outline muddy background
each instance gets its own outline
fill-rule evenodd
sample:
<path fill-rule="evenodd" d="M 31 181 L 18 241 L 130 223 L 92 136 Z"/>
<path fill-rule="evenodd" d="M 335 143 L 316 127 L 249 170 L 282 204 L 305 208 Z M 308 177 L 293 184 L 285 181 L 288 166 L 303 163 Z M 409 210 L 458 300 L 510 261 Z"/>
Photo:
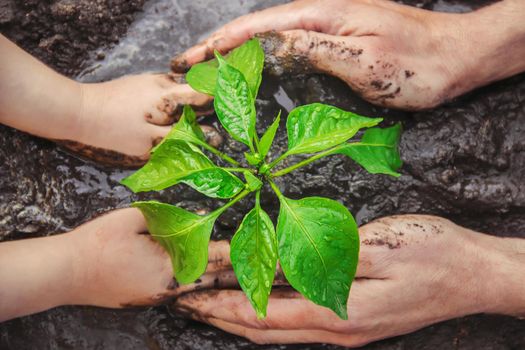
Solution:
<path fill-rule="evenodd" d="M 467 227 L 495 235 L 525 237 L 525 78 L 523 74 L 476 91 L 442 107 L 419 113 L 406 113 L 373 107 L 352 94 L 340 81 L 322 76 L 279 79 L 266 77 L 257 101 L 260 132 L 269 124 L 279 109 L 288 111 L 296 105 L 320 101 L 371 116 L 387 116 L 389 123 L 402 120 L 405 130 L 402 139 L 403 175 L 398 181 L 382 175 L 370 176 L 350 161 L 340 157 L 331 157 L 279 181 L 284 192 L 291 197 L 322 195 L 343 201 L 361 224 L 382 216 L 403 213 L 429 213 L 443 216 Z M 101 81 L 136 72 L 167 70 L 170 56 L 188 47 L 220 25 L 242 14 L 285 1 L 230 0 L 221 2 L 198 0 L 167 0 L 135 1 L 113 0 L 76 1 L 0 0 L 0 29 L 2 33 L 57 70 L 71 77 L 85 81 Z M 0 125 L 0 241 L 48 235 L 69 230 L 103 212 L 126 205 L 139 198 L 153 198 L 191 208 L 211 209 L 217 204 L 182 186 L 155 194 L 135 196 L 117 182 L 130 171 L 102 167 L 71 155 L 49 142 Z M 333 346 L 255 346 L 242 339 L 201 324 L 180 318 L 166 307 L 114 311 L 89 307 L 63 307 L 0 324 L 0 349 L 254 349 L 337 349 Z M 408 335 L 368 345 L 366 349 L 525 349 L 525 321 L 499 316 L 479 315 L 444 322 Z M 484 5 L 488 1 L 464 1 L 424 0 L 405 3 L 439 11 L 465 12 Z M 219 220 L 214 238 L 228 238 L 251 204 L 246 201 Z M 275 219 L 277 211 L 275 199 L 269 192 L 263 205 Z M 244 151 L 238 144 L 227 142 L 222 147 L 231 153 Z M 286 147 L 285 135 L 282 131 L 277 139 L 277 150 Z M 204 122 L 219 127 L 210 116 Z"/>

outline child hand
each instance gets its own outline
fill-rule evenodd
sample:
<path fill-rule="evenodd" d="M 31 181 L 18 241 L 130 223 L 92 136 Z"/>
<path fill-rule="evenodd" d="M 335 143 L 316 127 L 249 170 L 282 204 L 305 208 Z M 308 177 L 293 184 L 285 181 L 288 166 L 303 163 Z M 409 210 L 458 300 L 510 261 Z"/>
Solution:
<path fill-rule="evenodd" d="M 106 164 L 130 166 L 140 166 L 148 159 L 150 149 L 163 138 L 180 115 L 184 104 L 189 104 L 199 113 L 212 112 L 212 101 L 209 96 L 196 92 L 186 84 L 182 83 L 183 77 L 179 75 L 169 74 L 143 74 L 130 76 L 103 83 L 81 85 L 82 97 L 82 104 L 79 112 L 75 130 L 70 136 L 70 140 L 59 141 L 64 145 L 72 150 Z M 202 127 L 206 134 L 212 138 L 207 141 L 213 144 L 220 143 L 220 136 L 210 127 Z"/>

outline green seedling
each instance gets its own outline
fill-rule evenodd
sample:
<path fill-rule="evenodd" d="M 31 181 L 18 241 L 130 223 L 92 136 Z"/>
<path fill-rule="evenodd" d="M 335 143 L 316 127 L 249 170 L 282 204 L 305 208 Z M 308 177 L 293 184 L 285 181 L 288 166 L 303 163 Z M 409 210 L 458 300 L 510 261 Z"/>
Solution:
<path fill-rule="evenodd" d="M 238 161 L 207 144 L 192 109 L 185 105 L 181 118 L 162 142 L 152 150 L 151 158 L 146 165 L 121 182 L 135 192 L 158 191 L 182 182 L 209 197 L 229 200 L 225 205 L 206 215 L 198 215 L 173 205 L 151 201 L 134 202 L 133 206 L 139 208 L 145 216 L 150 234 L 167 250 L 171 258 L 175 277 L 180 284 L 192 283 L 204 273 L 208 262 L 208 245 L 215 221 L 227 209 L 248 195 L 255 193 L 255 207 L 247 213 L 231 241 L 231 261 L 241 287 L 247 295 L 259 318 L 265 317 L 278 259 L 285 276 L 290 285 L 314 303 L 330 308 L 342 319 L 347 319 L 347 299 L 358 266 L 359 240 L 356 222 L 346 207 L 337 201 L 319 197 L 296 199 L 287 198 L 275 184 L 274 179 L 287 174 L 322 157 L 339 154 L 349 157 L 371 173 L 399 176 L 397 172 L 402 163 L 397 150 L 401 129 L 399 124 L 386 128 L 373 128 L 383 119 L 365 117 L 330 106 L 318 103 L 297 107 L 289 113 L 286 123 L 288 138 L 288 151 L 267 162 L 269 152 L 280 123 L 280 113 L 260 139 L 257 134 L 255 101 L 262 75 L 264 54 L 257 39 L 253 38 L 224 58 L 217 52 L 215 60 L 195 65 L 187 75 L 187 81 L 196 90 L 214 96 L 214 106 L 219 121 L 232 138 L 246 145 L 245 159 L 251 168 L 242 168 Z M 280 210 L 276 227 L 260 204 L 261 187 L 266 183 L 273 189 L 280 203 Z M 282 160 L 290 156 L 308 154 L 307 158 L 290 166 L 275 170 Z M 231 167 L 218 167 L 203 151 L 230 163 Z M 361 129 L 366 129 L 359 141 L 351 140 Z M 243 180 L 234 174 L 242 174 Z"/>

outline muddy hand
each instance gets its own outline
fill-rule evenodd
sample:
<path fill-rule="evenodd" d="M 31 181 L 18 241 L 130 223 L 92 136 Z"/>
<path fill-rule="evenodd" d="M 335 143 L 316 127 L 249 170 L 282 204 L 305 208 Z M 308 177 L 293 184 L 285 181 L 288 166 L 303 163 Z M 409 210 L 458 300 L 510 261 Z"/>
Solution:
<path fill-rule="evenodd" d="M 144 163 L 149 156 L 149 150 L 169 132 L 171 126 L 180 116 L 184 104 L 189 104 L 200 114 L 212 111 L 211 99 L 206 95 L 195 92 L 185 83 L 182 75 L 173 74 L 145 74 L 126 77 L 100 84 L 82 84 L 83 94 L 83 101 L 81 113 L 79 118 L 78 135 L 70 140 L 61 142 L 66 146 L 91 158 L 107 164 L 138 166 Z M 219 135 L 212 127 L 207 126 L 202 128 L 209 138 L 209 142 L 216 145 L 222 141 Z"/>
<path fill-rule="evenodd" d="M 519 72 L 514 61 L 507 70 L 496 57 L 501 55 L 502 38 L 511 35 L 502 29 L 501 38 L 482 44 L 483 50 L 476 42 L 483 31 L 487 31 L 486 38 L 492 38 L 494 28 L 486 25 L 487 18 L 497 15 L 497 11 L 481 11 L 465 15 L 432 12 L 381 0 L 301 0 L 243 16 L 221 28 L 208 39 L 172 60 L 172 69 L 177 72 L 184 71 L 197 62 L 209 59 L 216 48 L 224 54 L 258 33 L 267 33 L 260 36 L 271 65 L 275 65 L 274 71 L 286 70 L 303 72 L 310 71 L 326 73 L 340 78 L 365 99 L 375 104 L 404 109 L 414 110 L 432 107 L 481 85 Z M 511 53 L 514 45 L 510 44 L 507 53 L 511 62 L 516 55 L 516 61 L 523 61 L 521 52 Z M 507 0 L 500 6 L 506 15 L 511 11 L 503 5 L 522 6 L 516 0 Z M 493 54 L 496 68 L 487 73 L 489 65 L 486 61 Z"/>
<path fill-rule="evenodd" d="M 501 251 L 493 248 L 506 246 L 495 242 L 497 239 L 462 228 L 445 219 L 429 216 L 408 215 L 389 217 L 375 221 L 360 228 L 361 248 L 357 277 L 351 288 L 348 304 L 349 321 L 340 320 L 331 310 L 316 305 L 306 300 L 293 290 L 274 287 L 269 303 L 267 317 L 259 321 L 246 297 L 239 290 L 210 290 L 186 294 L 177 299 L 176 306 L 196 319 L 249 339 L 257 343 L 329 343 L 347 346 L 359 346 L 376 340 L 407 333 L 443 320 L 479 312 L 508 312 L 492 301 L 501 299 L 488 276 L 499 276 L 498 258 L 502 260 Z M 482 269 L 486 278 L 480 278 L 479 273 Z M 522 297 L 522 309 L 525 313 L 525 302 Z"/>
<path fill-rule="evenodd" d="M 229 257 L 229 244 L 225 241 L 211 242 L 209 248 L 209 263 L 206 273 L 194 283 L 189 285 L 180 285 L 174 280 L 170 258 L 163 248 L 148 235 L 144 217 L 138 209 L 123 209 L 114 211 L 80 226 L 71 235 L 77 241 L 76 248 L 79 252 L 74 284 L 77 290 L 74 303 L 118 308 L 123 307 L 154 305 L 164 303 L 184 293 L 209 288 L 235 288 L 237 281 L 231 269 Z"/>

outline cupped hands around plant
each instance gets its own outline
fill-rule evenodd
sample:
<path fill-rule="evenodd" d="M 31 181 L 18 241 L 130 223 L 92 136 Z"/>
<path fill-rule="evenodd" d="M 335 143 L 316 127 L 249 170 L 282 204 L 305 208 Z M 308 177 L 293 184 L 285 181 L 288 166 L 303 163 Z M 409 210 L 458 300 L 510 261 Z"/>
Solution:
<path fill-rule="evenodd" d="M 382 118 L 368 118 L 330 106 L 318 103 L 297 107 L 287 116 L 288 150 L 271 161 L 267 161 L 267 156 L 280 123 L 280 114 L 262 136 L 257 135 L 255 102 L 262 75 L 264 53 L 257 39 L 251 39 L 225 57 L 217 53 L 214 60 L 196 65 L 187 74 L 187 81 L 197 91 L 213 95 L 215 111 L 220 122 L 233 139 L 246 145 L 245 159 L 251 168 L 243 168 L 238 161 L 207 144 L 197 123 L 195 114 L 189 106 L 185 106 L 182 117 L 162 142 L 154 148 L 147 164 L 121 182 L 135 192 L 161 190 L 181 182 L 210 197 L 231 200 L 207 215 L 198 215 L 172 205 L 151 201 L 134 202 L 133 206 L 139 208 L 145 216 L 149 232 L 169 252 L 175 277 L 180 284 L 188 284 L 199 278 L 205 271 L 208 261 L 208 245 L 214 222 L 227 209 L 251 193 L 255 193 L 255 206 L 244 218 L 231 242 L 231 261 L 240 285 L 260 318 L 265 317 L 278 259 L 285 276 L 290 285 L 308 299 L 319 305 L 331 308 L 340 318 L 347 319 L 347 303 L 350 287 L 356 273 L 359 250 L 359 238 L 355 220 L 345 206 L 335 200 L 319 197 L 309 197 L 296 200 L 284 196 L 273 180 L 323 157 L 338 154 L 346 155 L 370 172 L 399 176 L 397 169 L 402 165 L 397 148 L 400 135 L 400 124 L 382 129 L 373 127 L 381 122 Z M 260 204 L 261 186 L 269 184 L 279 198 L 280 210 L 276 228 Z M 284 169 L 274 170 L 289 155 L 310 154 L 306 159 Z M 200 149 L 207 151 L 232 165 L 228 167 L 217 166 Z M 366 129 L 358 141 L 349 141 L 362 129 Z M 245 180 L 241 180 L 235 173 L 242 174 Z"/>
<path fill-rule="evenodd" d="M 180 296 L 175 302 L 175 308 L 190 315 L 196 320 L 207 323 L 260 344 L 275 343 L 327 343 L 350 347 L 356 347 L 378 340 L 408 333 L 437 322 L 476 313 L 498 313 L 517 316 L 525 316 L 525 287 L 523 283 L 525 256 L 525 240 L 517 238 L 501 238 L 478 233 L 459 226 L 443 218 L 425 215 L 400 215 L 378 219 L 359 228 L 361 247 L 357 272 L 348 301 L 349 320 L 341 320 L 330 310 L 313 304 L 294 291 L 282 285 L 272 291 L 268 305 L 268 315 L 263 321 L 257 318 L 250 304 L 241 291 L 233 289 L 200 290 Z"/>

